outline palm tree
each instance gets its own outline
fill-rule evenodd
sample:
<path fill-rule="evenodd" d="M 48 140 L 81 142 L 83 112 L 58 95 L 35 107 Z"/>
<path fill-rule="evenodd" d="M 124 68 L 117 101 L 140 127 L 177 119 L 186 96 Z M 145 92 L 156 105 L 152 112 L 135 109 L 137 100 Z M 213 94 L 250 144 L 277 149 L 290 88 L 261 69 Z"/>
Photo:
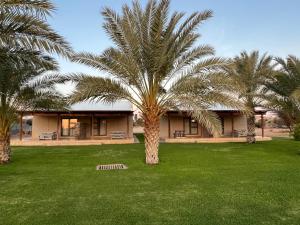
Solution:
<path fill-rule="evenodd" d="M 229 70 L 230 77 L 234 87 L 238 94 L 239 99 L 242 101 L 249 112 L 247 115 L 247 143 L 256 143 L 255 134 L 255 107 L 261 105 L 263 100 L 262 96 L 262 92 L 263 86 L 268 79 L 271 78 L 273 71 L 272 57 L 264 53 L 260 58 L 259 52 L 257 51 L 250 52 L 252 53 L 243 52 L 238 56 L 233 59 L 233 63 Z"/>
<path fill-rule="evenodd" d="M 54 53 L 65 56 L 70 56 L 71 48 L 67 42 L 49 26 L 46 20 L 46 16 L 49 16 L 55 9 L 52 3 L 48 0 L 6 0 L 0 2 L 0 47 L 9 48 L 21 48 L 36 51 L 42 51 L 50 53 Z"/>
<path fill-rule="evenodd" d="M 280 117 L 284 120 L 287 126 L 292 130 L 295 124 L 300 122 L 300 99 L 299 95 L 300 89 L 300 60 L 294 56 L 290 56 L 285 60 L 281 58 L 276 58 L 277 63 L 281 67 L 276 72 L 272 80 L 268 81 L 265 89 L 267 93 L 265 97 L 267 101 L 266 106 L 276 111 Z"/>
<path fill-rule="evenodd" d="M 50 15 L 55 8 L 49 0 L 6 0 L 0 2 L 0 100 L 0 163 L 7 163 L 10 159 L 10 150 L 9 133 L 11 125 L 16 119 L 18 110 L 41 108 L 49 108 L 62 106 L 63 102 L 58 102 L 61 98 L 59 94 L 53 88 L 54 83 L 58 80 L 57 76 L 52 77 L 48 75 L 41 78 L 42 74 L 49 70 L 55 70 L 57 67 L 56 62 L 49 56 L 45 53 L 56 54 L 68 57 L 72 54 L 71 48 L 67 42 L 48 25 L 46 17 Z"/>
<path fill-rule="evenodd" d="M 146 164 L 157 164 L 159 160 L 158 154 L 160 123 L 160 118 L 170 109 L 182 109 L 189 110 L 192 116 L 214 133 L 220 131 L 220 122 L 218 116 L 208 109 L 218 103 L 230 106 L 238 105 L 229 95 L 224 93 L 228 88 L 222 66 L 227 65 L 227 61 L 221 58 L 214 57 L 214 49 L 207 45 L 194 46 L 200 35 L 196 32 L 199 25 L 213 15 L 211 11 L 196 12 L 184 19 L 184 13 L 174 12 L 169 19 L 169 0 L 163 0 L 159 1 L 149 0 L 145 8 L 142 8 L 138 1 L 134 1 L 131 8 L 127 5 L 122 6 L 122 13 L 118 14 L 108 7 L 101 11 L 105 21 L 103 27 L 115 45 L 105 50 L 102 54 L 98 55 L 87 53 L 81 53 L 74 57 L 74 61 L 87 65 L 104 72 L 111 76 L 105 78 L 82 74 L 76 74 L 69 77 L 77 83 L 76 89 L 71 97 L 71 102 L 90 100 L 102 101 L 112 103 L 121 99 L 125 99 L 133 103 L 142 113 L 144 121 Z"/>
<path fill-rule="evenodd" d="M 18 118 L 18 111 L 32 110 L 37 109 L 43 109 L 62 108 L 67 104 L 61 96 L 55 89 L 54 85 L 60 78 L 58 75 L 44 74 L 44 72 L 55 70 L 57 69 L 57 64 L 54 59 L 39 52 L 32 52 L 24 50 L 20 50 L 17 52 L 13 49 L 13 57 L 16 52 L 18 56 L 23 55 L 23 58 L 17 57 L 15 61 L 12 57 L 10 61 L 6 60 L 5 65 L 1 64 L 0 71 L 0 132 L 0 164 L 7 163 L 10 161 L 10 129 L 12 125 Z M 10 51 L 5 54 L 10 56 Z"/>

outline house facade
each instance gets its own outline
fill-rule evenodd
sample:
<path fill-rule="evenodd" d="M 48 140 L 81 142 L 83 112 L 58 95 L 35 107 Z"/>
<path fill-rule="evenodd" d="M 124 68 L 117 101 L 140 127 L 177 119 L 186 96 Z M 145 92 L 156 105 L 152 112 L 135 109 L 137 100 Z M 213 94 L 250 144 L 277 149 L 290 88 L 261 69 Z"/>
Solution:
<path fill-rule="evenodd" d="M 66 111 L 55 111 L 51 110 L 47 111 L 38 111 L 22 112 L 22 115 L 32 115 L 32 128 L 31 141 L 62 140 L 97 140 L 101 141 L 106 140 L 127 140 L 126 143 L 133 142 L 133 112 L 130 104 L 125 103 L 121 107 L 102 105 L 104 104 L 98 104 L 80 103 L 72 106 L 70 110 Z M 20 132 L 20 140 L 22 140 L 22 132 Z"/>
<path fill-rule="evenodd" d="M 111 144 L 134 143 L 133 124 L 133 115 L 132 104 L 126 103 L 116 106 L 109 106 L 101 104 L 80 103 L 72 106 L 70 110 L 66 111 L 55 111 L 51 110 L 45 111 L 41 111 L 21 112 L 20 123 L 20 135 L 18 139 L 14 140 L 13 144 L 18 145 L 53 145 L 96 144 Z M 161 118 L 160 125 L 160 137 L 161 141 L 172 142 L 215 142 L 221 138 L 223 142 L 232 141 L 243 141 L 247 133 L 247 120 L 245 115 L 239 110 L 223 108 L 210 109 L 219 116 L 221 123 L 221 130 L 214 134 L 207 130 L 204 126 L 193 119 L 188 111 L 169 111 Z M 30 138 L 24 137 L 23 116 L 32 116 L 32 130 Z M 263 117 L 266 111 L 262 110 L 256 110 L 256 114 L 260 115 L 263 123 Z M 262 129 L 261 136 L 264 139 L 264 125 L 261 124 Z"/>
<path fill-rule="evenodd" d="M 221 130 L 214 134 L 208 131 L 203 125 L 199 123 L 191 117 L 189 112 L 185 111 L 168 111 L 165 116 L 161 118 L 160 125 L 160 138 L 163 140 L 169 139 L 184 138 L 189 138 L 193 139 L 202 138 L 206 139 L 209 138 L 224 137 L 222 138 L 231 137 L 245 137 L 247 133 L 247 122 L 246 115 L 242 111 L 233 109 L 223 108 L 222 107 L 210 109 L 218 115 L 221 121 Z M 257 109 L 255 113 L 261 116 L 262 119 L 266 112 L 265 110 L 264 110 Z M 260 135 L 264 138 L 264 127 L 262 123 L 262 131 Z M 263 123 L 263 119 L 261 120 Z"/>

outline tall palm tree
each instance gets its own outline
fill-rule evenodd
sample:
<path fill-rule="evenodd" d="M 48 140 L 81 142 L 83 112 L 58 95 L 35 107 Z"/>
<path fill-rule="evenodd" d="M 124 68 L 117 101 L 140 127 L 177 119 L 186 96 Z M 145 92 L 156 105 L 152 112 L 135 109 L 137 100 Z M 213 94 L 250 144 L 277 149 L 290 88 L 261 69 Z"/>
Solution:
<path fill-rule="evenodd" d="M 60 95 L 52 88 L 58 77 L 49 77 L 49 75 L 42 78 L 38 76 L 49 70 L 55 70 L 57 67 L 56 63 L 48 54 L 56 54 L 68 57 L 72 54 L 71 48 L 67 42 L 48 25 L 47 18 L 53 12 L 54 8 L 53 4 L 48 0 L 6 0 L 0 2 L 0 97 L 0 163 L 7 163 L 10 159 L 10 150 L 9 133 L 11 125 L 16 119 L 18 110 L 23 110 L 27 109 L 57 107 L 64 103 L 55 101 L 61 99 Z"/>
<path fill-rule="evenodd" d="M 238 56 L 233 59 L 233 63 L 229 71 L 230 77 L 234 87 L 238 94 L 239 99 L 243 102 L 245 107 L 248 109 L 247 120 L 247 143 L 256 143 L 255 134 L 255 107 L 261 105 L 263 100 L 262 95 L 263 86 L 266 81 L 272 77 L 274 65 L 272 63 L 272 57 L 264 53 L 261 57 L 258 51 L 254 51 L 249 53 L 243 52 Z"/>
<path fill-rule="evenodd" d="M 32 110 L 37 109 L 41 109 L 64 108 L 66 102 L 55 89 L 54 85 L 60 78 L 58 75 L 44 74 L 44 72 L 55 70 L 57 69 L 57 64 L 54 59 L 39 52 L 32 52 L 20 49 L 17 53 L 14 49 L 12 55 L 13 57 L 16 52 L 18 56 L 23 55 L 23 58 L 17 56 L 16 60 L 12 57 L 10 61 L 6 60 L 5 65 L 1 65 L 0 70 L 0 149 L 0 163 L 2 164 L 10 161 L 10 129 L 12 125 L 18 119 L 18 111 Z M 6 55 L 11 54 L 8 51 Z"/>
<path fill-rule="evenodd" d="M 291 130 L 296 123 L 300 123 L 300 99 L 299 95 L 300 91 L 300 59 L 294 56 L 290 56 L 285 60 L 281 58 L 276 58 L 277 63 L 281 67 L 276 72 L 272 80 L 268 81 L 265 89 L 267 94 L 265 96 L 267 101 L 266 106 L 276 111 L 290 129 Z"/>
<path fill-rule="evenodd" d="M 227 61 L 221 58 L 214 57 L 214 49 L 207 45 L 194 46 L 200 35 L 196 32 L 199 25 L 213 15 L 211 11 L 196 12 L 184 19 L 184 13 L 174 12 L 169 18 L 169 10 L 170 2 L 166 0 L 157 1 L 150 0 L 143 9 L 138 1 L 134 1 L 131 7 L 125 4 L 122 8 L 122 13 L 118 14 L 110 8 L 105 8 L 102 12 L 105 22 L 103 26 L 115 46 L 106 49 L 101 55 L 95 55 L 88 53 L 81 53 L 74 57 L 74 61 L 87 65 L 104 72 L 111 76 L 106 78 L 92 76 L 85 74 L 76 74 L 70 77 L 78 84 L 71 98 L 72 102 L 88 100 L 104 101 L 112 103 L 121 99 L 125 99 L 133 103 L 142 113 L 144 121 L 146 164 L 157 164 L 159 160 L 158 154 L 160 123 L 160 118 L 170 109 L 182 109 L 189 110 L 192 116 L 214 133 L 220 131 L 220 122 L 218 116 L 208 109 L 218 103 L 230 106 L 238 105 L 229 95 L 224 93 L 226 86 L 222 66 L 227 65 Z"/>

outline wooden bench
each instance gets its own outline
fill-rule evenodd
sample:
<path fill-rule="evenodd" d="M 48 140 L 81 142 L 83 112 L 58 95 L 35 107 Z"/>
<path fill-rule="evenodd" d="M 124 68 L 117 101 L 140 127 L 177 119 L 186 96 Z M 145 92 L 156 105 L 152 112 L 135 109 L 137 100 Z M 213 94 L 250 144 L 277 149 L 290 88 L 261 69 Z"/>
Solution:
<path fill-rule="evenodd" d="M 123 131 L 115 131 L 111 132 L 111 139 L 125 139 L 125 132 Z"/>
<path fill-rule="evenodd" d="M 182 130 L 175 130 L 174 134 L 174 138 L 181 137 L 185 137 L 185 132 Z"/>
<path fill-rule="evenodd" d="M 57 139 L 57 135 L 56 132 L 44 132 L 39 135 L 39 140 L 53 140 Z"/>

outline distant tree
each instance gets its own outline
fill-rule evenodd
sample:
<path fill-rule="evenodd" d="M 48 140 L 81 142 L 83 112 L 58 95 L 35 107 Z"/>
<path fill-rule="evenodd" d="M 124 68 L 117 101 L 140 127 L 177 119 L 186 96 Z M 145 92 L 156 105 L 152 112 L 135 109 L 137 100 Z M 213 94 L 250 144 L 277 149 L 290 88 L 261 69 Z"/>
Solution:
<path fill-rule="evenodd" d="M 275 59 L 280 67 L 276 72 L 273 78 L 266 83 L 265 93 L 266 92 L 265 98 L 267 102 L 266 106 L 276 111 L 280 117 L 284 120 L 286 125 L 292 130 L 294 125 L 297 123 L 300 123 L 300 72 L 300 60 L 294 56 L 289 56 L 286 60 L 279 58 Z"/>
<path fill-rule="evenodd" d="M 258 51 L 254 51 L 250 53 L 243 52 L 238 56 L 233 59 L 233 63 L 229 70 L 230 77 L 237 94 L 242 102 L 249 112 L 247 116 L 247 143 L 256 143 L 255 134 L 255 107 L 261 105 L 263 100 L 262 91 L 263 87 L 267 80 L 272 77 L 274 65 L 272 63 L 272 57 L 265 54 L 260 56 Z"/>
<path fill-rule="evenodd" d="M 73 58 L 75 62 L 87 65 L 111 75 L 110 78 L 95 77 L 83 74 L 74 75 L 72 79 L 77 83 L 76 90 L 72 96 L 72 102 L 88 100 L 111 102 L 121 99 L 126 99 L 133 103 L 141 111 L 144 122 L 146 157 L 146 164 L 157 164 L 159 160 L 158 153 L 160 125 L 160 118 L 170 109 L 183 109 L 190 110 L 193 117 L 213 132 L 220 132 L 220 122 L 217 114 L 209 110 L 215 103 L 230 106 L 238 105 L 225 91 L 229 88 L 225 85 L 226 79 L 221 67 L 228 64 L 226 60 L 214 56 L 214 49 L 207 45 L 194 46 L 200 36 L 196 30 L 200 24 L 212 16 L 212 11 L 195 12 L 183 20 L 184 13 L 175 12 L 169 17 L 170 2 L 166 0 L 157 1 L 149 0 L 144 10 L 138 1 L 134 1 L 131 9 L 127 4 L 123 6 L 121 15 L 109 8 L 105 8 L 102 12 L 105 22 L 103 27 L 115 45 L 107 49 L 100 55 L 95 55 L 88 53 L 82 53 Z"/>

